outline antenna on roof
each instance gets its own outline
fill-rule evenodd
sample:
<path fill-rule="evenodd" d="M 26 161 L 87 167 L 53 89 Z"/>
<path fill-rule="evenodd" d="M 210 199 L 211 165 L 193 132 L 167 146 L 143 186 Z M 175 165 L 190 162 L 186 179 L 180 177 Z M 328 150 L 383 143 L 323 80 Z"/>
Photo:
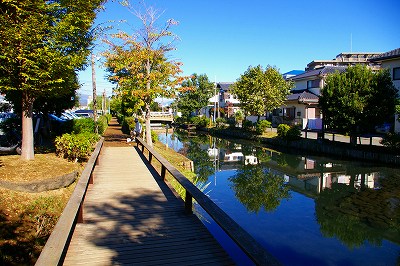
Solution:
<path fill-rule="evenodd" d="M 350 51 L 352 54 L 352 32 L 350 35 Z"/>

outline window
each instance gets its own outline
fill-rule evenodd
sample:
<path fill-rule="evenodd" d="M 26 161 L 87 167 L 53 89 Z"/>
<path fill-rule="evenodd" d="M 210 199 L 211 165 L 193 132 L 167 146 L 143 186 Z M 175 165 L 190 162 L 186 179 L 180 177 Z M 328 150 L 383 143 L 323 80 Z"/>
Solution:
<path fill-rule="evenodd" d="M 400 67 L 395 67 L 397 68 L 393 68 L 393 80 L 400 80 Z"/>
<path fill-rule="evenodd" d="M 318 88 L 320 83 L 320 79 L 315 79 L 317 80 L 311 80 L 307 81 L 307 89 L 314 88 Z"/>

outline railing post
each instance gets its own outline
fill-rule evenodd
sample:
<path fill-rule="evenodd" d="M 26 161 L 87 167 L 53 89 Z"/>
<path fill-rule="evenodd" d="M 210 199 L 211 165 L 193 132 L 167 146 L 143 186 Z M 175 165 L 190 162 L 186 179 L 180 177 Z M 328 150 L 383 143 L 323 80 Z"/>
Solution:
<path fill-rule="evenodd" d="M 150 165 L 152 161 L 152 157 L 153 157 L 151 152 L 149 150 L 149 160 L 148 158 Z"/>
<path fill-rule="evenodd" d="M 82 223 L 84 222 L 83 217 L 83 205 L 81 202 L 78 212 L 77 219 L 77 223 Z"/>
<path fill-rule="evenodd" d="M 191 214 L 193 213 L 192 196 L 188 191 L 189 190 L 186 190 L 185 197 L 185 214 Z"/>
<path fill-rule="evenodd" d="M 161 171 L 161 177 L 163 180 L 164 182 L 166 179 L 166 168 L 163 164 L 162 166 Z"/>

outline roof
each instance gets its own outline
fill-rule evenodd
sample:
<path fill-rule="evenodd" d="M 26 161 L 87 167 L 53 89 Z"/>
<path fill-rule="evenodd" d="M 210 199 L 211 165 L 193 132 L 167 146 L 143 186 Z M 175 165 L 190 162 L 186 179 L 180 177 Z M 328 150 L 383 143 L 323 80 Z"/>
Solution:
<path fill-rule="evenodd" d="M 400 58 L 400 48 L 396 48 L 398 49 L 395 49 L 385 53 L 383 53 L 370 59 L 370 61 L 382 61 L 391 59 Z"/>
<path fill-rule="evenodd" d="M 233 82 L 221 82 L 217 83 L 217 88 L 221 89 L 219 90 L 227 91 L 229 90 L 231 85 L 233 85 Z"/>
<path fill-rule="evenodd" d="M 319 97 L 305 90 L 305 91 L 293 93 L 287 96 L 287 101 L 297 101 L 300 103 L 318 103 L 319 99 Z"/>
<path fill-rule="evenodd" d="M 282 76 L 289 75 L 299 75 L 304 73 L 306 71 L 302 70 L 294 70 L 287 72 L 281 75 L 284 75 Z"/>
<path fill-rule="evenodd" d="M 308 71 L 302 74 L 295 76 L 290 79 L 294 80 L 298 80 L 305 79 L 311 77 L 316 77 L 327 74 L 334 73 L 337 71 L 341 72 L 339 73 L 345 72 L 345 71 L 347 68 L 347 66 L 324 66 L 324 67 Z"/>

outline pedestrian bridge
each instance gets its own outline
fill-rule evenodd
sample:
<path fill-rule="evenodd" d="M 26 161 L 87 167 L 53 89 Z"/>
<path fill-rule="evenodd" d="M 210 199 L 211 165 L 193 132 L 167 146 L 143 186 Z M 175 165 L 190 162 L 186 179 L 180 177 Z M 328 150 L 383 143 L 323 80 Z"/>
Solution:
<path fill-rule="evenodd" d="M 168 112 L 150 112 L 150 120 L 151 122 L 155 121 L 162 122 L 172 122 L 174 121 L 173 116 L 173 114 Z"/>
<path fill-rule="evenodd" d="M 271 255 L 208 197 L 151 147 L 141 139 L 137 138 L 137 147 L 121 147 L 103 146 L 104 138 L 99 142 L 82 173 L 71 197 L 35 265 L 162 265 L 166 264 L 183 265 L 235 265 L 231 258 L 192 211 L 194 199 L 256 265 L 279 265 L 278 261 Z M 167 176 L 178 181 L 185 190 L 185 199 L 177 198 L 166 182 Z"/>

